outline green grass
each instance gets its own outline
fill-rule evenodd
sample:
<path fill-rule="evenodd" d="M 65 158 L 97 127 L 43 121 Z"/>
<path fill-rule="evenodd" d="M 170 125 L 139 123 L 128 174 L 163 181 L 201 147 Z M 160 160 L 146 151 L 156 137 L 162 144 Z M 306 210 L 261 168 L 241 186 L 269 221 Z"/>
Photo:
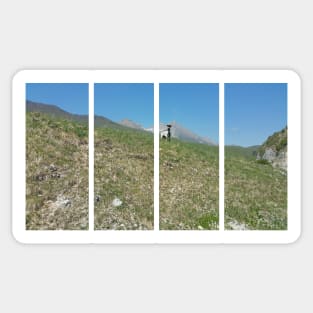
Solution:
<path fill-rule="evenodd" d="M 160 140 L 160 229 L 165 230 L 179 230 L 218 229 L 218 198 L 219 194 L 218 189 L 218 147 L 192 143 L 188 143 L 173 139 L 171 142 Z"/>
<path fill-rule="evenodd" d="M 259 147 L 259 146 L 244 147 L 238 146 L 225 146 L 225 154 L 228 154 L 234 157 L 244 158 L 250 160 L 255 160 Z"/>
<path fill-rule="evenodd" d="M 26 230 L 53 230 L 57 229 L 72 230 L 88 229 L 88 124 L 56 118 L 40 113 L 26 113 Z M 99 201 L 95 201 L 95 230 L 111 229 L 120 230 L 153 230 L 153 189 L 154 167 L 153 134 L 146 132 L 120 128 L 98 127 L 95 130 L 94 171 L 95 177 L 95 196 L 99 196 Z M 219 198 L 218 147 L 184 142 L 174 139 L 170 142 L 160 140 L 160 230 L 179 230 L 218 229 L 219 218 L 218 214 Z M 253 230 L 278 230 L 287 229 L 287 173 L 263 161 L 256 161 L 256 147 L 234 147 L 225 147 L 225 229 L 233 229 L 234 225 Z M 278 146 L 286 147 L 284 140 L 285 133 L 281 132 L 278 136 L 270 138 L 270 142 L 275 141 Z M 122 201 L 122 205 L 116 207 L 111 203 L 116 197 Z M 68 201 L 70 205 L 64 205 L 64 201 Z"/>
<path fill-rule="evenodd" d="M 236 153 L 232 153 L 231 149 L 225 149 L 225 229 L 232 229 L 231 224 L 233 223 L 243 225 L 245 229 L 258 230 L 283 230 L 287 229 L 287 173 L 279 169 L 272 167 L 268 162 L 258 161 Z"/>
<path fill-rule="evenodd" d="M 259 159 L 255 161 L 259 164 L 267 165 L 271 166 L 270 162 L 268 160 L 264 159 Z"/>
<path fill-rule="evenodd" d="M 95 230 L 107 229 L 124 230 L 149 230 L 153 229 L 153 179 L 154 177 L 153 134 L 141 131 L 123 129 L 103 128 L 95 128 L 95 162 L 94 166 L 95 182 L 95 195 L 100 197 L 100 200 L 95 202 Z M 117 207 L 112 206 L 112 202 L 116 197 L 122 201 L 122 205 Z"/>
<path fill-rule="evenodd" d="M 45 114 L 36 112 L 26 113 L 26 229 L 33 230 L 54 230 L 58 229 L 67 230 L 88 230 L 88 125 L 86 124 L 55 118 Z M 65 201 L 70 201 L 66 206 L 61 203 Z"/>

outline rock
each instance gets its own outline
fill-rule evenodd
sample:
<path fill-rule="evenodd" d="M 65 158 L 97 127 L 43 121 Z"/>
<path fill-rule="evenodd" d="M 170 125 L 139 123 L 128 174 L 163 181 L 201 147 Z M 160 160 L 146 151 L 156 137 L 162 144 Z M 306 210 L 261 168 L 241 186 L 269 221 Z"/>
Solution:
<path fill-rule="evenodd" d="M 266 149 L 264 154 L 262 158 L 263 159 L 268 160 L 266 161 L 272 162 L 276 157 L 276 151 L 275 151 L 271 148 L 267 148 L 269 149 Z"/>
<path fill-rule="evenodd" d="M 35 176 L 35 180 L 40 181 L 42 181 L 46 179 L 46 175 L 42 173 L 39 174 Z"/>
<path fill-rule="evenodd" d="M 287 170 L 287 151 L 283 151 L 279 152 L 276 159 L 274 160 L 273 161 L 273 166 L 276 167 L 286 170 Z"/>
<path fill-rule="evenodd" d="M 65 206 L 71 206 L 71 201 L 69 199 L 65 199 L 63 202 Z"/>
<path fill-rule="evenodd" d="M 287 170 L 287 151 L 283 151 L 277 152 L 271 148 L 267 148 L 264 153 L 261 157 L 258 153 L 257 160 L 258 160 L 262 159 L 267 161 L 272 164 L 273 167 L 277 167 L 283 169 L 283 170 Z"/>
<path fill-rule="evenodd" d="M 267 139 L 262 145 L 257 154 L 256 159 L 259 160 L 265 160 L 270 163 L 274 167 L 276 167 L 286 171 L 287 169 L 287 151 L 288 131 L 286 127 L 280 131 L 276 132 L 272 135 L 267 138 Z"/>
<path fill-rule="evenodd" d="M 53 172 L 57 171 L 57 167 L 53 164 L 50 164 L 49 169 L 49 170 Z"/>
<path fill-rule="evenodd" d="M 121 200 L 117 198 L 115 198 L 112 202 L 112 206 L 117 207 L 121 206 L 123 202 Z"/>
<path fill-rule="evenodd" d="M 232 230 L 248 230 L 248 228 L 245 224 L 241 223 L 237 222 L 239 221 L 233 220 L 229 222 L 228 223 L 228 224 Z"/>
<path fill-rule="evenodd" d="M 59 178 L 62 176 L 58 173 L 52 173 L 50 177 L 53 178 Z"/>
<path fill-rule="evenodd" d="M 64 208 L 72 206 L 71 205 L 71 200 L 69 199 L 67 199 L 61 196 L 58 196 L 57 201 L 55 203 L 56 206 L 60 208 Z"/>

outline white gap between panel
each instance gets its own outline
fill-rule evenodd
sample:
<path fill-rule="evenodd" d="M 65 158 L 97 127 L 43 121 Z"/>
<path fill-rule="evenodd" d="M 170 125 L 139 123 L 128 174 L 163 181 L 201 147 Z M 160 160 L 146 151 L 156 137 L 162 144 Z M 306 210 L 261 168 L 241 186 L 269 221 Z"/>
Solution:
<path fill-rule="evenodd" d="M 224 231 L 224 218 L 225 220 L 224 211 L 224 157 L 225 153 L 224 144 L 224 125 L 225 121 L 224 114 L 224 82 L 220 82 L 219 85 L 219 231 Z"/>
<path fill-rule="evenodd" d="M 157 234 L 159 230 L 159 84 L 158 82 L 154 82 L 154 232 Z"/>
<path fill-rule="evenodd" d="M 93 81 L 89 81 L 89 121 L 88 125 L 89 133 L 89 141 L 88 139 L 89 145 L 89 194 L 89 232 L 93 232 L 94 230 L 94 85 Z"/>

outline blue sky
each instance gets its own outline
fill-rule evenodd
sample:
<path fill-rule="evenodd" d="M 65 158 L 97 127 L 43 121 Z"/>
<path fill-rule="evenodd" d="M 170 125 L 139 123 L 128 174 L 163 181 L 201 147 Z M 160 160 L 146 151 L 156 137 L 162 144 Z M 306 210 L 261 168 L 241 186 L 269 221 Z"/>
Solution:
<path fill-rule="evenodd" d="M 174 121 L 199 135 L 208 137 L 218 143 L 219 119 L 219 88 L 218 84 L 198 83 L 166 83 L 160 84 L 160 122 L 167 123 Z"/>
<path fill-rule="evenodd" d="M 225 84 L 225 145 L 232 145 L 249 146 L 262 144 L 267 138 L 271 134 L 284 128 L 287 124 L 287 84 L 269 83 L 248 83 L 240 84 Z"/>
<path fill-rule="evenodd" d="M 88 114 L 88 84 L 74 83 L 27 83 L 26 86 L 26 99 L 29 100 L 46 104 L 51 104 L 56 105 L 68 112 L 78 114 Z"/>
<path fill-rule="evenodd" d="M 116 122 L 118 122 L 125 118 L 129 119 L 139 124 L 145 128 L 152 127 L 154 122 L 154 89 L 153 84 L 145 83 L 102 83 L 100 84 L 95 84 L 95 89 L 94 93 L 95 103 L 94 110 L 96 115 L 104 116 Z"/>

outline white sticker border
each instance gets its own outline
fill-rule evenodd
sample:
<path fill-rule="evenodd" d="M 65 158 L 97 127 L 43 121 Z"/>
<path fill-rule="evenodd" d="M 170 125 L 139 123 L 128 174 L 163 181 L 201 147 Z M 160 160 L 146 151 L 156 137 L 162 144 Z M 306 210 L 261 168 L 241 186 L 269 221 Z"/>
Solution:
<path fill-rule="evenodd" d="M 13 78 L 12 99 L 12 232 L 15 239 L 22 243 L 101 243 L 124 244 L 128 243 L 147 244 L 151 243 L 174 244 L 240 243 L 292 243 L 299 238 L 301 231 L 301 84 L 299 76 L 293 71 L 289 70 L 24 70 L 17 73 Z M 159 208 L 159 139 L 158 135 L 159 105 L 159 83 L 219 83 L 220 96 L 219 103 L 219 131 L 220 151 L 219 155 L 220 173 L 219 207 L 220 229 L 216 231 L 159 231 L 157 227 L 150 231 L 93 231 L 93 224 L 93 153 L 93 149 L 89 149 L 89 230 L 78 231 L 74 230 L 34 231 L 25 229 L 25 190 L 26 185 L 25 168 L 25 83 L 89 83 L 89 146 L 93 148 L 93 114 L 94 110 L 93 95 L 93 83 L 154 83 L 154 120 L 155 124 L 154 141 L 154 223 L 158 227 Z M 224 83 L 288 83 L 288 230 L 265 231 L 256 230 L 244 231 L 224 230 L 224 102 Z"/>

